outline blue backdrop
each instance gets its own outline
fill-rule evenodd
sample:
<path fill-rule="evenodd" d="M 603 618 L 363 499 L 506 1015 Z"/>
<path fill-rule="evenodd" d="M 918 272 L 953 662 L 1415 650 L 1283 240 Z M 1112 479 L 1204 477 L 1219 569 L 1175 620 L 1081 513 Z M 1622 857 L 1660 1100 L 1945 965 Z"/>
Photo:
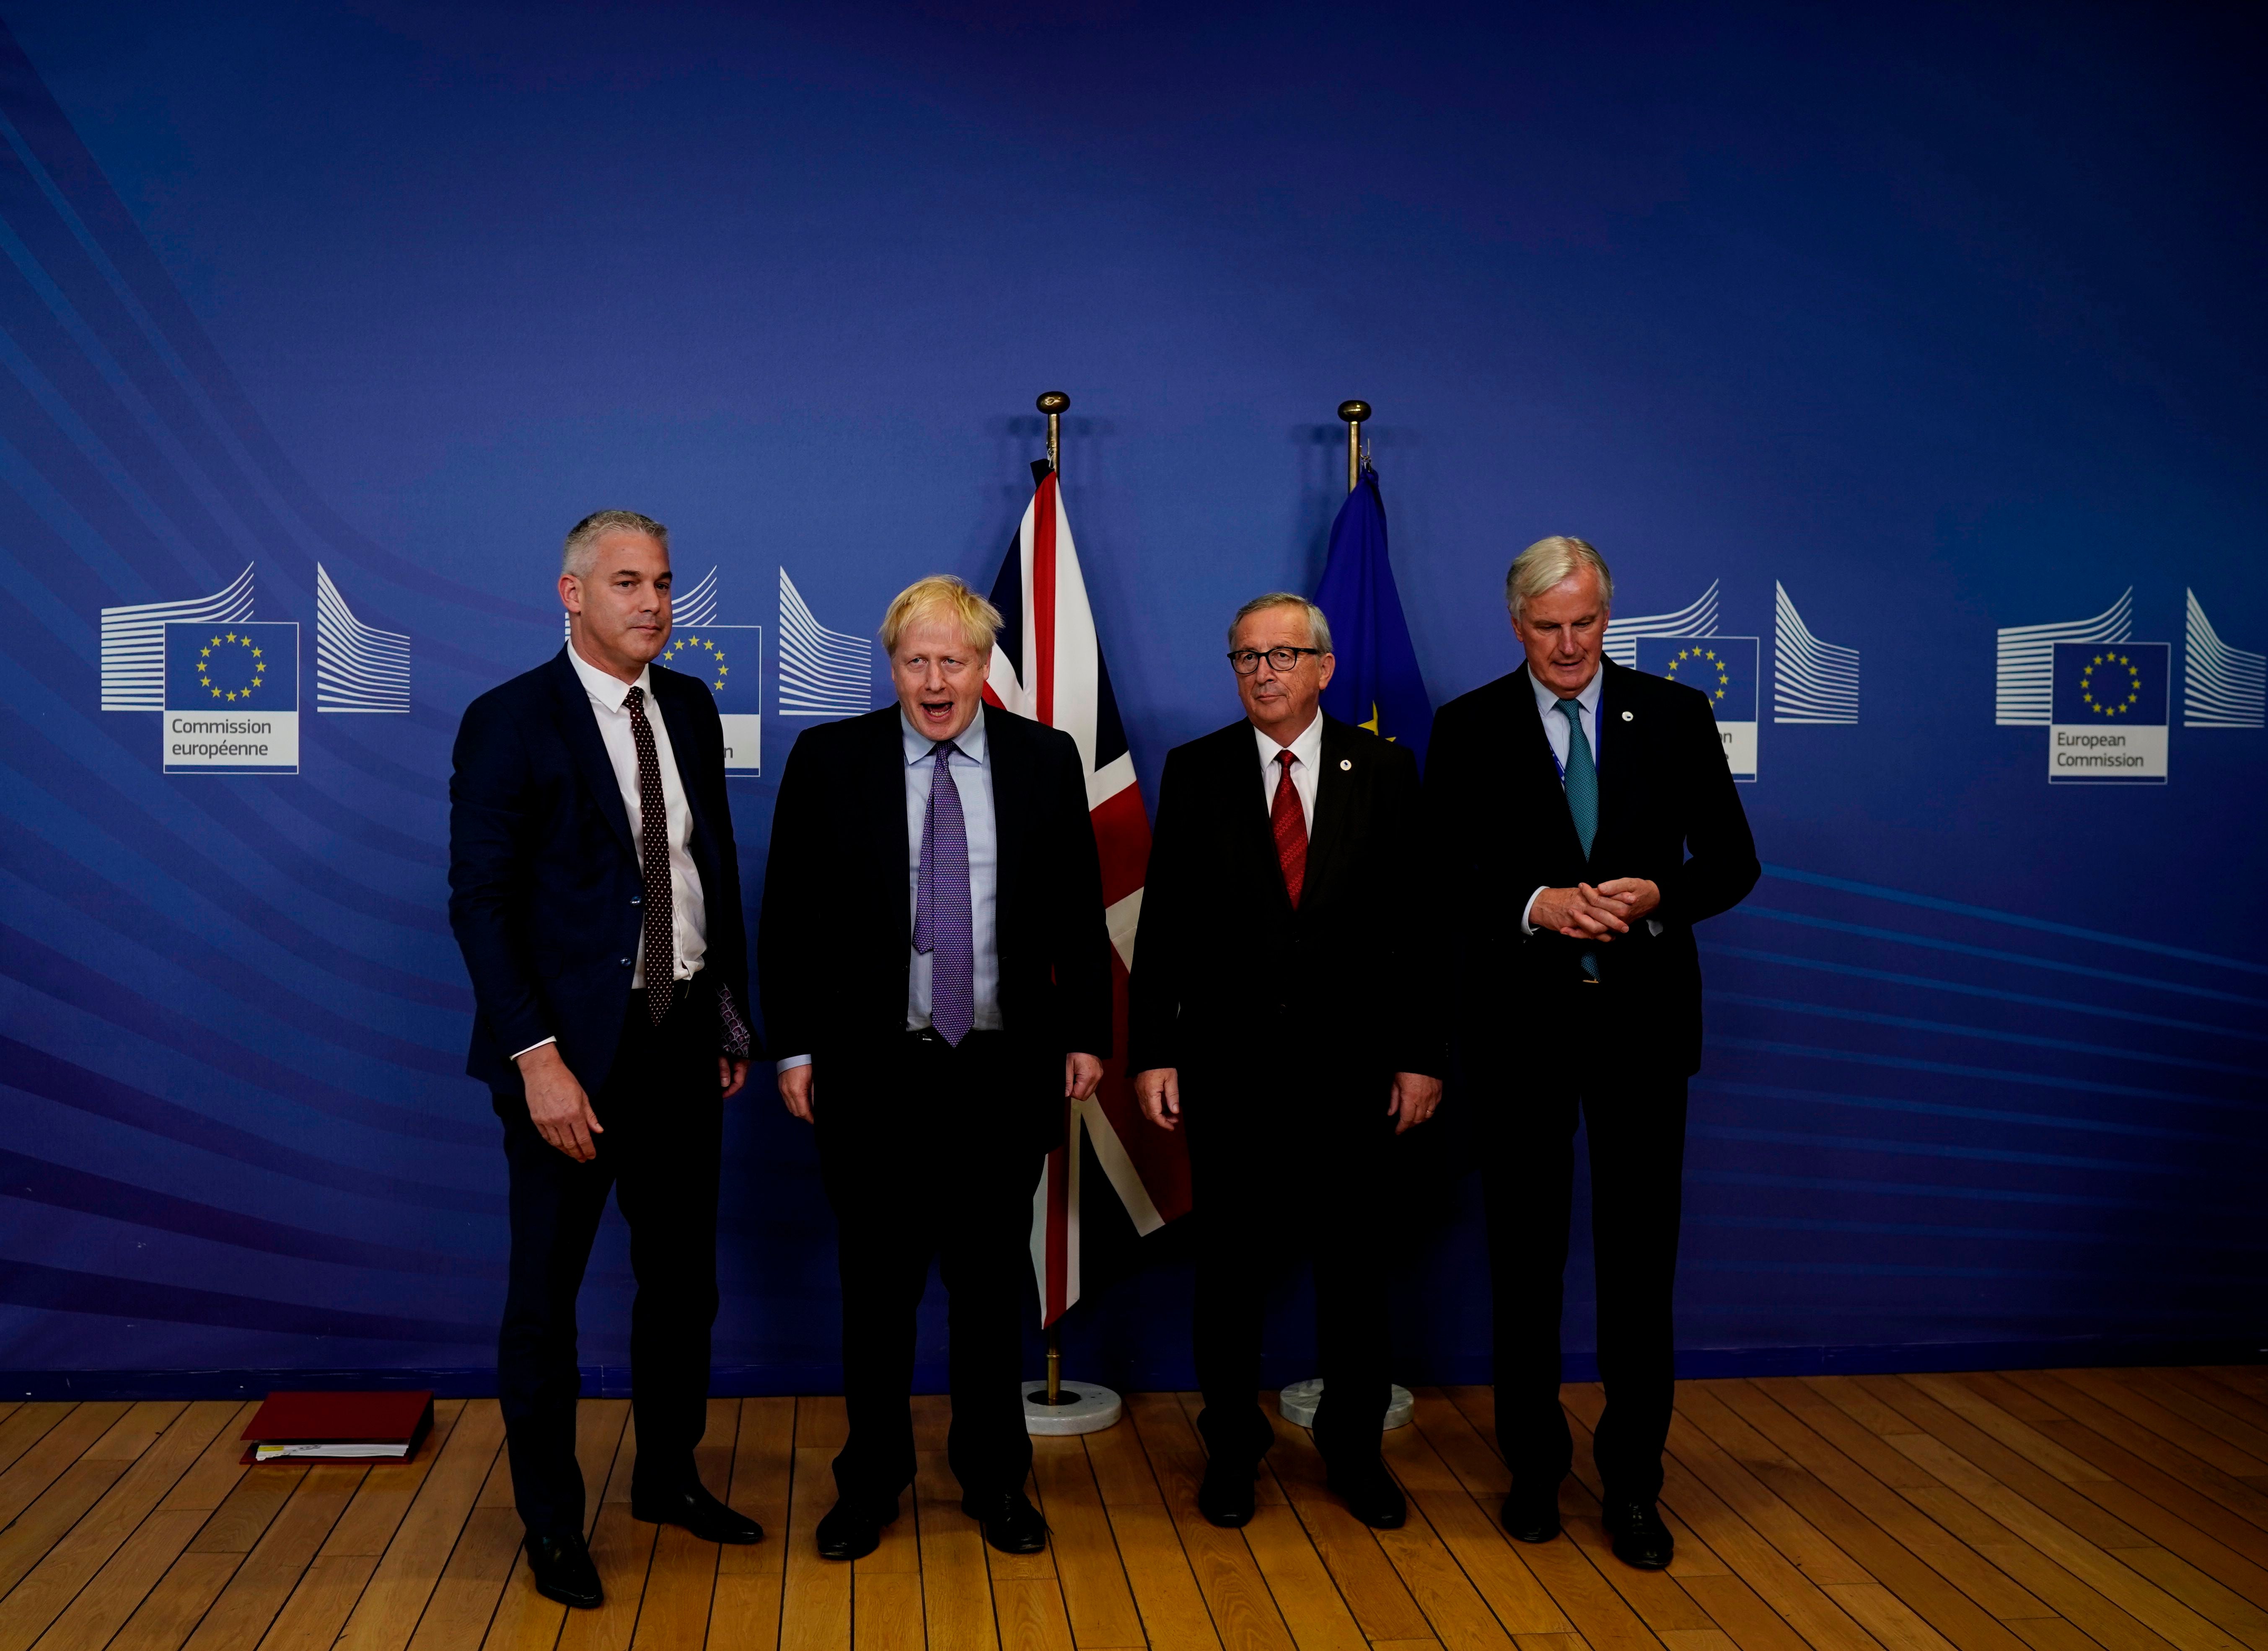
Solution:
<path fill-rule="evenodd" d="M 1509 555 L 1548 531 L 1584 534 L 1613 562 L 1624 656 L 1653 669 L 1726 668 L 1727 723 L 1768 873 L 1749 905 L 1705 932 L 1710 1046 L 1695 1092 L 1679 1320 L 1690 1371 L 2257 1352 L 2268 1330 L 2257 1212 L 2268 1052 L 2268 731 L 2264 731 L 2262 60 L 2257 18 L 2116 8 L 1377 8 L 1328 5 L 447 6 L 8 4 L 0 50 L 0 1366 L 13 1390 L 123 1391 L 279 1368 L 430 1371 L 477 1387 L 502 1294 L 503 1165 L 484 1095 L 460 1074 L 470 996 L 444 916 L 447 751 L 464 704 L 557 648 L 556 543 L 585 511 L 626 505 L 668 520 L 691 613 L 762 667 L 733 689 L 762 769 L 733 786 L 752 915 L 779 764 L 797 730 L 875 691 L 872 630 L 890 593 L 932 569 L 990 584 L 1040 449 L 1035 393 L 1066 389 L 1065 495 L 1134 755 L 1152 803 L 1164 751 L 1235 714 L 1219 630 L 1242 597 L 1314 582 L 1344 478 L 1337 401 L 1368 398 L 1403 602 L 1436 704 L 1516 662 L 1498 593 Z M 729 1124 L 720 1385 L 809 1391 L 836 1379 L 832 1236 L 805 1131 L 755 1093 Z M 1398 1333 L 1404 1380 L 1485 1378 L 1485 1273 L 1454 1108 L 1413 1153 Z M 1074 1367 L 1132 1386 L 1188 1382 L 1186 1233 L 1136 1242 L 1090 1177 L 1087 1300 L 1068 1323 Z M 610 1220 L 586 1292 L 586 1360 L 618 1364 L 627 1332 L 624 1235 Z M 1303 1374 L 1307 1307 L 1289 1280 L 1269 1338 L 1275 1375 Z M 1578 1247 L 1569 1346 L 1589 1346 L 1587 1269 Z"/>

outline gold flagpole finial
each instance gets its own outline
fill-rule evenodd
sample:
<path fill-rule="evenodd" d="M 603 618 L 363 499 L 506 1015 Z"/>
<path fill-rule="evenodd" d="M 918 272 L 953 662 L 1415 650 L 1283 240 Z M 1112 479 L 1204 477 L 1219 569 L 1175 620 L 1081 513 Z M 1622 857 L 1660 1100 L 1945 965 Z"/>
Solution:
<path fill-rule="evenodd" d="M 1047 417 L 1047 456 L 1050 472 L 1059 469 L 1060 428 L 1061 416 L 1071 405 L 1069 395 L 1062 391 L 1051 391 L 1042 394 L 1036 400 L 1035 405 Z"/>
<path fill-rule="evenodd" d="M 1348 490 L 1351 494 L 1359 486 L 1360 464 L 1359 425 L 1372 416 L 1372 409 L 1367 402 L 1359 400 L 1348 400 L 1340 404 L 1337 410 L 1338 416 L 1348 424 Z"/>

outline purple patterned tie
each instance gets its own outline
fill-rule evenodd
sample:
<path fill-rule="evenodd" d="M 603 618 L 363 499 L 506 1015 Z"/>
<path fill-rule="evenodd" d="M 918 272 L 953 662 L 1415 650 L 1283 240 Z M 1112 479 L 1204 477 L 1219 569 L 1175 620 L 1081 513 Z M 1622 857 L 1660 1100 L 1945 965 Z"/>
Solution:
<path fill-rule="evenodd" d="M 974 1016 L 974 941 L 967 833 L 961 800 L 949 770 L 950 758 L 960 753 L 948 741 L 935 745 L 935 768 L 925 811 L 918 872 L 914 947 L 917 953 L 933 956 L 931 987 L 932 1029 L 956 1048 L 972 1028 Z"/>

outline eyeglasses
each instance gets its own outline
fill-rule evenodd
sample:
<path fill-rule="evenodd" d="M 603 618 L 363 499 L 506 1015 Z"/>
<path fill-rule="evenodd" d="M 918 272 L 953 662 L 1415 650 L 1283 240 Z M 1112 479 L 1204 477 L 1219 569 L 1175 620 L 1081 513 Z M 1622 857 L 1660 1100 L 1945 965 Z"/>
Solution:
<path fill-rule="evenodd" d="M 1283 646 L 1264 651 L 1244 650 L 1230 652 L 1226 656 L 1238 675 L 1250 675 L 1256 673 L 1263 656 L 1277 673 L 1287 673 L 1296 668 L 1302 655 L 1322 655 L 1324 650 L 1315 647 L 1299 647 Z"/>

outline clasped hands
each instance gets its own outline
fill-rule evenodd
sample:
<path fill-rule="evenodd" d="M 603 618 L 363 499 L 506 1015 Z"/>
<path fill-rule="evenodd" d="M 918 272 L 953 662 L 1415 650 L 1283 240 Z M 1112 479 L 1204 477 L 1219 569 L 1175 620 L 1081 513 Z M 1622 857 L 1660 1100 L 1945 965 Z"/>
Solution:
<path fill-rule="evenodd" d="M 593 1137 L 605 1132 L 583 1087 L 561 1057 L 556 1044 L 549 1043 L 522 1053 L 516 1059 L 522 1079 L 530 1120 L 545 1142 L 578 1162 L 588 1162 L 597 1156 Z M 721 1056 L 718 1058 L 721 1098 L 730 1098 L 744 1086 L 750 1062 Z"/>
<path fill-rule="evenodd" d="M 783 1102 L 792 1115 L 807 1124 L 814 1121 L 814 1067 L 809 1062 L 778 1072 L 777 1084 Z M 1101 1060 L 1084 1052 L 1068 1052 L 1064 1057 L 1064 1098 L 1079 1102 L 1091 1098 L 1100 1083 L 1103 1070 Z"/>
<path fill-rule="evenodd" d="M 1545 888 L 1535 896 L 1528 912 L 1529 924 L 1537 931 L 1549 930 L 1570 938 L 1607 944 L 1660 905 L 1659 885 L 1645 878 L 1615 878 L 1595 886 L 1582 882 L 1572 888 Z"/>
<path fill-rule="evenodd" d="M 1444 1087 L 1439 1078 L 1415 1072 L 1395 1073 L 1386 1112 L 1395 1119 L 1396 1136 L 1429 1120 L 1440 1105 Z M 1182 1114 L 1177 1067 L 1152 1068 L 1136 1073 L 1134 1080 L 1137 1097 L 1144 1115 L 1152 1125 L 1169 1131 L 1180 1128 Z"/>

